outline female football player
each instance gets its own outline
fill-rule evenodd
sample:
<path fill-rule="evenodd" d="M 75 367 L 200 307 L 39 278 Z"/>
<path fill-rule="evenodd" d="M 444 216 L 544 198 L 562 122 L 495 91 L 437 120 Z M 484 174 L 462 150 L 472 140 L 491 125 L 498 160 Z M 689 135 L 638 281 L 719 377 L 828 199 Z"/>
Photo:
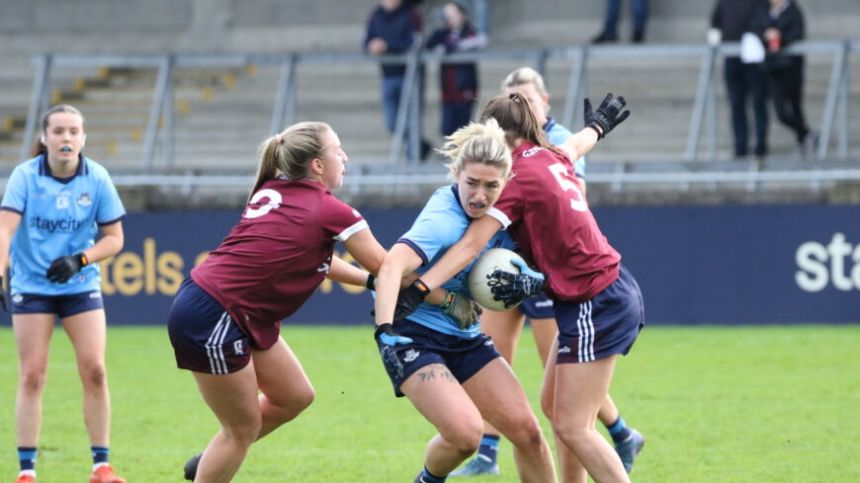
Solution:
<path fill-rule="evenodd" d="M 314 390 L 294 353 L 279 334 L 280 321 L 294 313 L 327 277 L 337 281 L 372 288 L 372 279 L 368 273 L 333 256 L 333 246 L 338 240 L 361 265 L 375 274 L 386 254 L 359 213 L 333 196 L 330 190 L 341 187 L 348 159 L 335 132 L 327 123 L 303 121 L 262 142 L 256 181 L 241 219 L 203 263 L 195 267 L 179 289 L 168 317 L 168 331 L 179 368 L 191 370 L 201 395 L 222 426 L 201 456 L 192 458 L 186 466 L 186 477 L 199 482 L 227 482 L 237 473 L 251 443 L 294 418 L 313 402 Z"/>
<path fill-rule="evenodd" d="M 452 161 L 449 166 L 455 185 L 439 188 L 429 200 L 409 231 L 391 248 L 379 272 L 376 304 L 377 340 L 383 362 L 398 397 L 405 395 L 415 407 L 439 431 L 428 444 L 423 467 L 415 482 L 443 482 L 447 475 L 478 448 L 483 430 L 482 415 L 512 441 L 520 479 L 532 482 L 555 482 L 555 473 L 549 448 L 523 390 L 507 362 L 499 356 L 490 339 L 481 332 L 478 324 L 462 325 L 445 314 L 444 307 L 420 304 L 415 312 L 405 318 L 396 316 L 399 282 L 404 275 L 427 270 L 457 242 L 472 222 L 491 212 L 510 176 L 511 159 L 504 133 L 493 119 L 483 124 L 472 123 L 452 134 L 440 151 Z M 453 292 L 464 291 L 469 271 L 468 264 L 464 264 L 461 271 L 441 287 Z M 485 240 L 484 248 L 505 244 L 506 233 L 500 232 L 496 238 Z"/>
<path fill-rule="evenodd" d="M 512 366 L 517 345 L 524 326 L 526 317 L 530 319 L 533 335 L 541 362 L 544 367 L 557 334 L 552 300 L 542 293 L 527 299 L 516 308 L 505 311 L 485 310 L 481 318 L 481 329 L 492 338 L 498 351 Z M 502 82 L 501 88 L 504 93 L 518 92 L 527 98 L 537 121 L 550 143 L 557 146 L 562 145 L 572 136 L 571 132 L 548 115 L 550 109 L 548 93 L 542 76 L 531 67 L 522 67 L 511 72 Z M 644 437 L 636 430 L 628 426 L 609 395 L 599 410 L 598 418 L 605 426 L 628 473 L 632 471 L 634 460 L 644 444 Z M 498 474 L 499 469 L 497 461 L 500 438 L 498 431 L 487 423 L 477 455 L 461 468 L 454 472 L 451 476 L 473 476 L 483 474 Z M 567 473 L 569 453 L 562 444 L 558 444 L 559 464 L 563 482 Z M 585 195 L 585 160 L 580 156 L 574 163 L 574 171 Z"/>
<path fill-rule="evenodd" d="M 471 262 L 500 228 L 508 228 L 526 260 L 534 263 L 546 276 L 547 283 L 525 271 L 493 289 L 494 293 L 512 306 L 545 289 L 552 300 L 559 333 L 555 353 L 548 361 L 542 394 L 542 408 L 551 418 L 554 432 L 580 463 L 577 481 L 586 481 L 588 474 L 597 482 L 630 481 L 620 458 L 595 428 L 597 414 L 607 395 L 618 354 L 628 353 L 645 321 L 641 293 L 635 279 L 620 263 L 620 256 L 609 244 L 594 220 L 573 169 L 571 160 L 583 155 L 629 115 L 623 97 L 608 95 L 594 113 L 586 99 L 586 128 L 570 138 L 559 150 L 547 142 L 526 98 L 517 92 L 492 99 L 482 113 L 481 119 L 495 118 L 504 131 L 514 159 L 512 178 L 493 210 L 471 224 L 461 240 L 414 284 L 425 288 L 439 286 Z"/>
<path fill-rule="evenodd" d="M 17 345 L 20 369 L 15 414 L 20 471 L 17 483 L 35 482 L 35 463 L 41 423 L 41 402 L 47 369 L 50 340 L 57 317 L 71 340 L 83 389 L 83 410 L 93 458 L 92 483 L 124 483 L 108 463 L 111 410 L 105 364 L 106 320 L 100 288 L 100 268 L 97 262 L 120 252 L 124 241 L 122 222 L 126 211 L 105 168 L 81 154 L 86 138 L 83 115 L 70 105 L 57 105 L 43 114 L 40 139 L 36 143 L 32 158 L 14 168 L 5 190 L 0 213 L 0 273 L 4 273 L 10 257 L 12 323 Z M 5 292 L 0 290 L 0 301 L 6 310 Z"/>

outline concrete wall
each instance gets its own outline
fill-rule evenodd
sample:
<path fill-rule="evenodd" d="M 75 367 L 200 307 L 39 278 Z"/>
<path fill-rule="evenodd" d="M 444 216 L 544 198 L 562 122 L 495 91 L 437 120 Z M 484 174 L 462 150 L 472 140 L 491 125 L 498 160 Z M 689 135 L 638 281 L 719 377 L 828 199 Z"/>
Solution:
<path fill-rule="evenodd" d="M 377 3 L 371 0 L 1 0 L 0 5 L 0 55 L 10 55 L 55 50 L 79 52 L 108 51 L 274 51 L 298 49 L 354 50 L 361 38 L 368 13 Z M 491 4 L 492 40 L 497 45 L 572 43 L 586 42 L 599 31 L 604 7 L 603 0 L 489 0 Z M 697 42 L 702 40 L 714 0 L 652 0 L 648 39 L 657 42 Z M 860 22 L 860 0 L 807 0 L 800 3 L 807 14 L 810 38 L 840 38 L 857 35 L 856 25 Z M 435 10 L 443 1 L 425 0 L 422 5 L 428 29 L 436 23 Z M 623 38 L 630 29 L 626 2 L 620 29 Z"/>

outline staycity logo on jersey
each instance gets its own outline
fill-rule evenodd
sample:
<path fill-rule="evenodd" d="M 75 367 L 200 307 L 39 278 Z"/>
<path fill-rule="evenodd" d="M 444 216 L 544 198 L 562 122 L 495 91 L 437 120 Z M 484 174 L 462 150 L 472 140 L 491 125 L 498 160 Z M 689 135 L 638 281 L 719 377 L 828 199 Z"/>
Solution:
<path fill-rule="evenodd" d="M 831 284 L 836 289 L 842 291 L 860 290 L 860 243 L 853 245 L 846 240 L 845 234 L 837 232 L 833 236 L 829 244 L 825 245 L 815 241 L 809 241 L 801 244 L 798 248 L 795 255 L 796 264 L 799 269 L 795 274 L 795 281 L 802 290 L 813 293 L 823 291 Z"/>
<path fill-rule="evenodd" d="M 43 218 L 39 216 L 33 216 L 28 219 L 29 226 L 33 228 L 51 233 L 61 232 L 62 233 L 71 233 L 75 232 L 79 229 L 83 222 L 79 220 L 72 218 L 55 219 Z"/>

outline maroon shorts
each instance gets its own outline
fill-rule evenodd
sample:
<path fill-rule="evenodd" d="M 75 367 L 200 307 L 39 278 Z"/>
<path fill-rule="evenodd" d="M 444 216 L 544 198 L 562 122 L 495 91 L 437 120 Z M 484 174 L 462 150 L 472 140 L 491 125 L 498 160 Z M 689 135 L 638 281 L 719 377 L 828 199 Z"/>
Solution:
<path fill-rule="evenodd" d="M 186 278 L 181 285 L 172 305 L 168 318 L 168 329 L 170 340 L 174 350 L 178 368 L 215 375 L 233 373 L 246 366 L 250 360 L 250 347 L 247 335 L 235 324 L 227 311 L 216 301 L 190 278 Z"/>

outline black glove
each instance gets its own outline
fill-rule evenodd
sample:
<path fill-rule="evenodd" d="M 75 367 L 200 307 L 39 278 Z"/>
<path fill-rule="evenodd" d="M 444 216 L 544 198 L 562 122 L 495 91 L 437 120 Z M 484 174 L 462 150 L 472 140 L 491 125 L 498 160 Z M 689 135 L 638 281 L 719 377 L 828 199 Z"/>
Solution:
<path fill-rule="evenodd" d="M 388 373 L 398 378 L 402 378 L 404 374 L 404 369 L 402 363 L 396 353 L 396 346 L 409 344 L 413 342 L 411 338 L 399 335 L 394 331 L 391 323 L 384 323 L 377 326 L 374 335 L 385 368 Z"/>
<path fill-rule="evenodd" d="M 598 134 L 598 138 L 601 139 L 607 135 L 613 128 L 624 121 L 630 114 L 630 110 L 625 110 L 621 112 L 626 106 L 626 101 L 623 96 L 613 97 L 613 93 L 608 93 L 597 109 L 594 113 L 589 98 L 584 98 L 584 121 L 585 127 L 593 129 Z"/>
<path fill-rule="evenodd" d="M 365 285 L 365 286 L 368 290 L 375 291 L 375 280 L 376 278 L 374 274 L 370 273 L 369 272 L 366 280 Z"/>
<path fill-rule="evenodd" d="M 545 285 L 545 278 L 543 274 L 533 270 L 524 263 L 512 258 L 511 263 L 520 268 L 520 274 L 515 274 L 507 271 L 497 270 L 489 275 L 490 278 L 495 279 L 496 283 L 492 285 L 491 290 L 494 300 L 504 301 L 506 308 L 511 308 L 517 306 L 527 298 L 542 292 Z"/>
<path fill-rule="evenodd" d="M 8 307 L 6 291 L 4 285 L 3 287 L 3 282 L 4 280 L 2 276 L 0 276 L 0 305 L 2 305 L 3 310 L 8 313 Z"/>
<path fill-rule="evenodd" d="M 84 253 L 79 253 L 74 255 L 59 257 L 52 262 L 46 273 L 48 280 L 53 283 L 65 283 L 85 266 L 88 264 L 88 260 Z"/>
<path fill-rule="evenodd" d="M 424 300 L 430 291 L 424 282 L 417 278 L 411 285 L 399 291 L 395 308 L 394 319 L 396 321 L 405 319 L 409 315 L 414 312 L 417 308 Z"/>

